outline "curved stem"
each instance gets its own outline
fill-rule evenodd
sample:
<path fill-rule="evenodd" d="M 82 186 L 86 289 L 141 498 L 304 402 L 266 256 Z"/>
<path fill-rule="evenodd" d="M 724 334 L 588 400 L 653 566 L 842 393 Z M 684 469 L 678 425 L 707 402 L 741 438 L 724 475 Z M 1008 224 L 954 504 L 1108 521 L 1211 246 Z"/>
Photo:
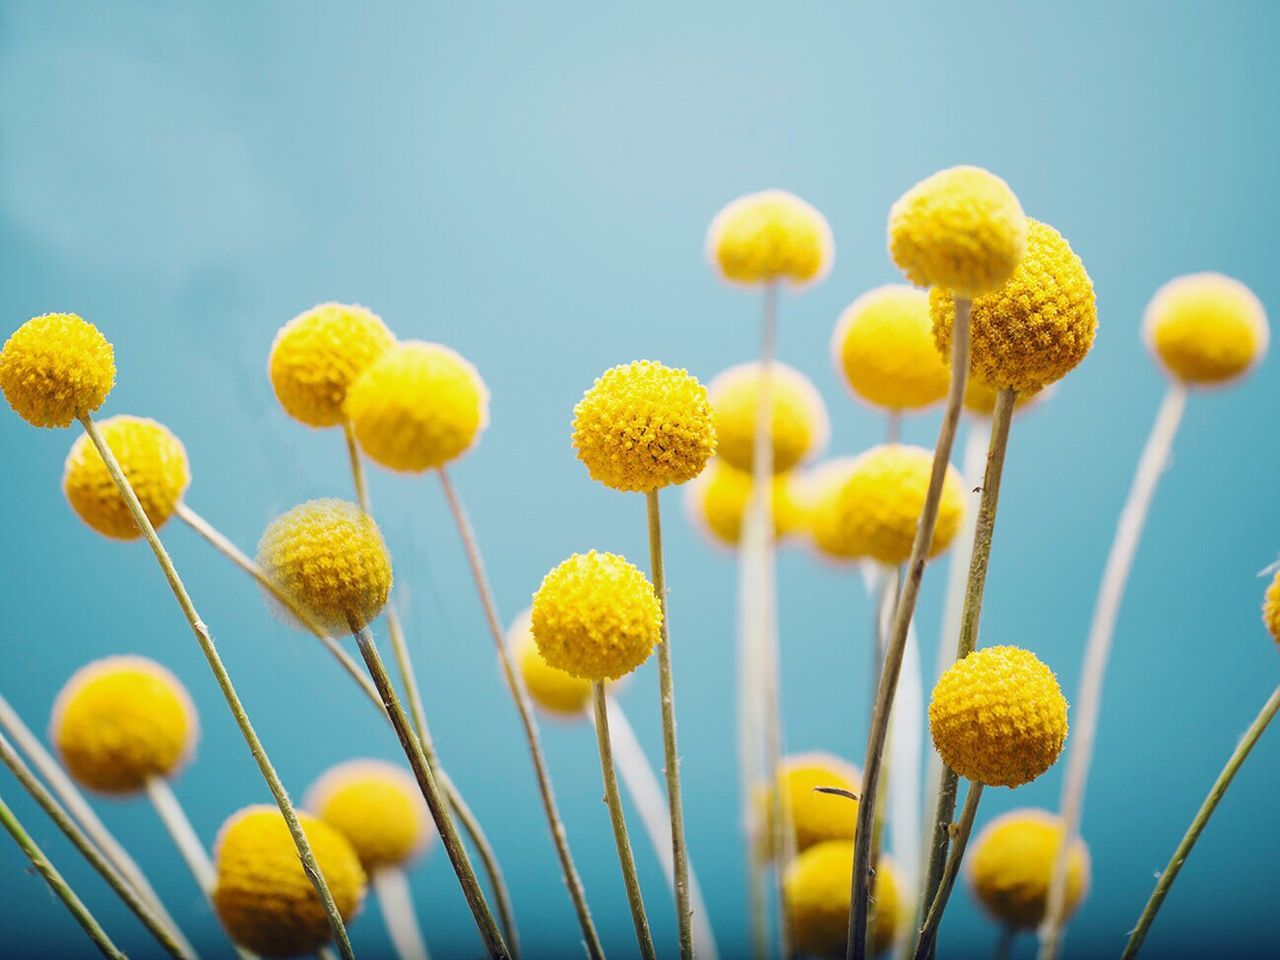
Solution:
<path fill-rule="evenodd" d="M 388 933 L 399 960 L 430 960 L 414 906 L 408 880 L 403 870 L 397 866 L 386 866 L 374 870 L 370 878 L 372 887 L 379 902 Z"/>
<path fill-rule="evenodd" d="M 365 513 L 371 514 L 370 504 L 364 468 L 355 436 L 353 427 L 350 420 L 345 420 L 342 424 L 357 502 Z"/>
<path fill-rule="evenodd" d="M 972 829 L 983 790 L 983 784 L 971 782 L 959 823 L 955 825 L 950 853 L 936 895 L 928 912 L 915 952 L 915 960 L 920 960 L 933 955 L 942 917 L 954 886 Z"/>

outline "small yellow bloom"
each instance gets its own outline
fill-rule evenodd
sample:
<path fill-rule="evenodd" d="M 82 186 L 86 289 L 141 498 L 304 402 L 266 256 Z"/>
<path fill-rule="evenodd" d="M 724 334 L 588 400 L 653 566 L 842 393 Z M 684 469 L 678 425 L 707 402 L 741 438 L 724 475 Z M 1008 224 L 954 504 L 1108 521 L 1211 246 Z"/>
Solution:
<path fill-rule="evenodd" d="M 380 760 L 356 759 L 332 767 L 311 787 L 305 805 L 321 820 L 344 836 L 354 850 L 366 871 L 373 871 L 380 867 L 402 865 L 416 858 L 426 850 L 435 835 L 429 811 L 414 777 L 403 767 Z"/>
<path fill-rule="evenodd" d="M 969 883 L 974 896 L 994 919 L 1016 929 L 1034 928 L 1044 920 L 1054 865 L 1063 841 L 1064 829 L 1060 818 L 1047 811 L 1036 809 L 1018 809 L 992 820 L 975 840 L 971 854 L 965 863 Z M 1089 885 L 1090 861 L 1087 846 L 1077 838 L 1068 857 L 1065 919 L 1076 911 Z"/>
<path fill-rule="evenodd" d="M 852 901 L 851 882 L 854 854 L 852 840 L 832 840 L 817 844 L 800 854 L 789 866 L 784 877 L 784 891 L 794 948 L 800 953 L 825 958 L 845 957 L 850 909 Z M 898 869 L 890 857 L 881 855 L 872 886 L 872 903 L 869 920 L 871 954 L 875 956 L 885 953 L 901 933 L 906 920 L 906 905 Z"/>
<path fill-rule="evenodd" d="M 963 402 L 966 409 L 974 416 L 989 419 L 993 414 L 998 391 L 982 382 L 972 375 L 967 379 Z M 1039 390 L 1028 392 L 1019 392 L 1015 400 L 1014 407 L 1015 412 L 1021 411 L 1031 404 L 1036 404 L 1051 397 L 1055 389 L 1056 384 L 1051 384 Z"/>
<path fill-rule="evenodd" d="M 774 362 L 769 376 L 770 434 L 774 473 L 787 472 L 824 449 L 829 437 L 829 422 L 825 405 L 817 389 L 809 379 L 793 367 Z M 764 381 L 758 363 L 739 364 L 724 371 L 711 382 L 708 389 L 714 412 L 719 456 L 732 466 L 750 473 L 754 463 L 754 441 L 761 386 Z"/>
<path fill-rule="evenodd" d="M 696 526 L 715 542 L 728 546 L 736 546 L 740 541 L 745 512 L 752 493 L 753 477 L 716 457 L 707 469 L 686 487 L 686 507 Z M 805 478 L 793 471 L 774 475 L 772 482 L 772 512 L 775 534 L 781 540 L 808 530 L 810 504 L 808 487 Z"/>
<path fill-rule="evenodd" d="M 855 835 L 859 801 L 819 792 L 814 788 L 822 786 L 842 788 L 857 794 L 861 792 L 861 771 L 855 766 L 829 753 L 813 752 L 790 756 L 784 759 L 778 773 L 774 790 L 762 790 L 757 805 L 763 815 L 761 845 L 766 855 L 772 856 L 773 832 L 769 825 L 776 790 L 781 790 L 784 804 L 793 827 L 796 852 L 802 852 L 817 844 L 833 840 L 853 841 Z"/>
<path fill-rule="evenodd" d="M 780 189 L 744 195 L 725 206 L 713 220 L 707 233 L 706 248 L 708 258 L 726 280 L 741 284 L 752 285 L 786 281 L 797 287 L 821 280 L 829 272 L 834 256 L 834 243 L 828 222 L 814 207 L 792 194 Z"/>
<path fill-rule="evenodd" d="M 508 629 L 507 640 L 515 655 L 517 665 L 529 696 L 537 706 L 555 716 L 582 719 L 593 695 L 591 683 L 549 665 L 540 653 L 532 632 L 531 611 L 526 610 L 516 617 Z"/>
<path fill-rule="evenodd" d="M 11 335 L 0 352 L 0 389 L 15 412 L 31 425 L 38 427 L 66 427 L 78 418 L 99 409 L 114 385 L 116 371 L 112 346 L 96 327 L 75 314 L 47 314 L 31 319 Z"/>
<path fill-rule="evenodd" d="M 869 404 L 892 411 L 925 409 L 946 397 L 949 383 L 949 366 L 939 355 L 934 343 L 927 292 L 903 285 L 885 285 L 862 294 L 841 315 L 831 342 L 831 350 L 836 368 L 853 394 Z"/>
<path fill-rule="evenodd" d="M 1269 632 L 1276 641 L 1280 644 L 1280 573 L 1278 573 L 1266 592 L 1263 609 L 1263 620 Z"/>
<path fill-rule="evenodd" d="M 1175 278 L 1159 289 L 1150 302 L 1144 316 L 1143 331 L 1148 345 L 1172 377 L 1192 385 L 1224 384 L 1249 372 L 1264 356 L 1269 342 L 1269 330 L 1264 307 L 1251 290 L 1239 281 L 1217 273 L 1200 273 Z"/>

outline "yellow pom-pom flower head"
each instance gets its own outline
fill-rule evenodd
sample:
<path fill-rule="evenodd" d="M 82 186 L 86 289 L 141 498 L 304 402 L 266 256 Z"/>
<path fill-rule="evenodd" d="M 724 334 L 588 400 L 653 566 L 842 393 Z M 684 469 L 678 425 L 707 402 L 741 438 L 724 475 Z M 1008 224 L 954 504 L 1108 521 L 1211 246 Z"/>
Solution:
<path fill-rule="evenodd" d="M 531 611 L 527 610 L 517 616 L 508 629 L 507 641 L 514 654 L 517 667 L 529 696 L 538 707 L 555 717 L 581 719 L 591 702 L 592 689 L 590 682 L 550 665 L 542 655 L 533 636 Z"/>
<path fill-rule="evenodd" d="M 310 427 L 331 427 L 345 422 L 344 404 L 349 387 L 364 370 L 394 344 L 394 337 L 377 315 L 363 306 L 330 302 L 317 305 L 296 317 L 279 330 L 270 351 L 268 371 L 275 395 L 288 415 Z"/>
<path fill-rule="evenodd" d="M 531 615 L 533 635 L 539 651 L 547 664 L 580 679 L 596 682 L 623 677 L 642 664 L 661 640 L 662 611 L 651 584 L 640 570 L 616 554 L 592 552 L 573 555 L 548 573 L 534 596 Z"/>
<path fill-rule="evenodd" d="M 893 411 L 921 410 L 941 401 L 946 395 L 949 383 L 949 367 L 939 355 L 934 344 L 927 292 L 903 285 L 885 285 L 862 294 L 842 314 L 832 337 L 831 350 L 836 368 L 854 396 L 873 406 Z"/>
<path fill-rule="evenodd" d="M 686 489 L 686 508 L 696 527 L 715 543 L 731 547 L 739 544 L 745 512 L 752 494 L 753 480 L 750 474 L 716 458 Z M 793 471 L 774 475 L 772 483 L 772 514 L 776 536 L 782 541 L 808 530 L 810 501 L 807 479 Z"/>
<path fill-rule="evenodd" d="M 416 473 L 444 466 L 471 448 L 488 423 L 489 392 L 474 366 L 456 352 L 440 344 L 412 341 L 391 348 L 365 370 L 348 391 L 346 410 L 361 448 L 374 461 L 393 470 Z"/>
<path fill-rule="evenodd" d="M 726 205 L 713 220 L 707 233 L 706 250 L 709 260 L 727 281 L 747 285 L 758 285 L 784 281 L 798 287 L 820 280 L 828 273 L 834 258 L 834 244 L 827 220 L 813 206 L 786 191 L 770 190 L 743 196 Z"/>
<path fill-rule="evenodd" d="M 774 473 L 790 471 L 825 448 L 829 437 L 829 422 L 825 405 L 812 381 L 793 367 L 774 362 L 769 376 L 770 432 Z M 729 368 L 714 378 L 708 389 L 714 412 L 719 456 L 733 467 L 751 473 L 754 461 L 754 441 L 761 386 L 763 382 L 760 364 L 752 362 Z"/>
<path fill-rule="evenodd" d="M 950 295 L 968 298 L 999 288 L 1013 273 L 1027 249 L 1028 223 L 1019 201 L 1006 182 L 988 171 L 974 166 L 958 166 L 940 171 L 917 184 L 893 204 L 888 223 L 889 251 L 894 262 L 915 286 L 943 288 Z"/>
<path fill-rule="evenodd" d="M 1263 621 L 1272 637 L 1280 644 L 1280 573 L 1278 573 L 1265 593 L 1263 609 Z"/>
<path fill-rule="evenodd" d="M 788 756 L 780 765 L 773 790 L 762 790 L 756 807 L 761 811 L 761 848 L 768 857 L 773 855 L 774 831 L 768 827 L 779 790 L 793 829 L 794 850 L 802 852 L 817 844 L 833 840 L 853 841 L 855 834 L 859 801 L 816 791 L 817 787 L 836 787 L 857 794 L 861 791 L 861 771 L 855 766 L 829 753 L 812 752 Z"/>
<path fill-rule="evenodd" d="M 199 736 L 197 715 L 187 691 L 174 675 L 154 661 L 136 656 L 115 656 L 93 662 L 76 671 L 58 695 L 52 713 L 49 735 L 66 769 L 82 785 L 96 792 L 121 795 L 142 791 L 151 777 L 169 778 L 177 774 L 193 753 Z"/>
<path fill-rule="evenodd" d="M 391 560 L 377 523 L 356 505 L 341 499 L 325 498 L 305 502 L 273 520 L 266 529 L 258 546 L 258 561 L 269 578 L 322 628 L 338 634 L 360 629 L 377 617 L 387 602 L 393 580 Z"/>
<path fill-rule="evenodd" d="M 115 456 L 153 526 L 158 529 L 164 525 L 180 503 L 191 479 L 186 451 L 179 439 L 163 425 L 152 419 L 120 415 L 101 421 L 98 425 L 102 438 Z M 103 460 L 86 434 L 74 441 L 64 466 L 63 489 L 69 503 L 80 519 L 100 534 L 118 540 L 136 540 L 141 533 Z"/>
<path fill-rule="evenodd" d="M 935 687 L 928 710 L 932 739 L 944 762 L 958 774 L 986 786 L 1019 786 L 1043 774 L 1058 758 L 1068 733 L 1067 703 L 1052 671 L 1031 652 L 1014 646 L 993 646 L 970 653 L 945 671 Z"/>
<path fill-rule="evenodd" d="M 215 845 L 216 882 L 212 895 L 213 906 L 225 930 L 235 942 L 265 957 L 287 957 L 313 952 L 330 941 L 331 931 L 327 916 L 311 882 L 304 871 L 292 836 L 278 808 L 253 805 L 232 816 L 222 826 Z M 356 852 L 342 834 L 315 817 L 299 811 L 298 818 L 342 918 L 347 922 L 360 912 L 368 881 Z"/>
<path fill-rule="evenodd" d="M 1083 264 L 1063 236 L 1051 226 L 1031 219 L 1026 254 L 1009 280 L 997 290 L 975 298 L 972 302 L 970 368 L 971 375 L 993 388 L 1010 387 L 1020 392 L 1034 392 L 1062 378 L 1082 361 L 1093 345 L 1097 328 L 1097 310 L 1093 284 Z M 929 296 L 936 344 L 941 355 L 949 357 L 956 304 L 945 291 L 934 289 Z"/>
<path fill-rule="evenodd" d="M 1145 340 L 1164 368 L 1171 376 L 1185 383 L 1200 386 L 1222 385 L 1242 377 L 1261 361 L 1269 345 L 1269 330 L 1264 307 L 1250 289 L 1238 280 L 1216 273 L 1201 273 L 1174 278 L 1159 289 L 1146 308 L 1143 325 Z"/>
<path fill-rule="evenodd" d="M 783 884 L 793 945 L 798 953 L 825 958 L 845 957 L 852 894 L 850 880 L 853 870 L 854 851 L 852 840 L 830 840 L 818 844 L 799 854 L 786 870 Z M 871 891 L 872 905 L 869 920 L 869 945 L 872 956 L 884 954 L 899 936 L 907 919 L 907 905 L 898 868 L 889 856 L 882 854 L 877 865 Z"/>
<path fill-rule="evenodd" d="M 688 372 L 651 361 L 640 361 L 608 369 L 584 395 L 574 409 L 572 444 L 593 479 L 618 491 L 649 492 L 688 481 L 700 473 L 716 449 L 715 423 L 706 388 Z"/>
<path fill-rule="evenodd" d="M 1044 919 L 1055 862 L 1062 845 L 1065 831 L 1060 818 L 1046 810 L 1018 809 L 992 820 L 973 842 L 970 855 L 965 863 L 970 889 L 983 908 L 999 923 L 1015 929 L 1030 929 L 1038 926 Z M 1070 919 L 1087 891 L 1090 877 L 1090 859 L 1085 844 L 1077 838 L 1067 859 L 1066 908 L 1064 919 Z"/>
<path fill-rule="evenodd" d="M 99 409 L 114 385 L 116 372 L 113 347 L 95 326 L 75 314 L 52 313 L 32 318 L 11 335 L 0 352 L 0 389 L 15 412 L 31 425 L 38 427 L 67 427 L 74 421 Z"/>
<path fill-rule="evenodd" d="M 314 815 L 344 836 L 356 853 L 366 871 L 371 872 L 383 867 L 405 865 L 424 853 L 435 835 L 429 811 L 414 777 L 405 768 L 384 761 L 369 759 L 357 759 L 340 764 L 327 771 L 308 791 L 306 806 Z"/>

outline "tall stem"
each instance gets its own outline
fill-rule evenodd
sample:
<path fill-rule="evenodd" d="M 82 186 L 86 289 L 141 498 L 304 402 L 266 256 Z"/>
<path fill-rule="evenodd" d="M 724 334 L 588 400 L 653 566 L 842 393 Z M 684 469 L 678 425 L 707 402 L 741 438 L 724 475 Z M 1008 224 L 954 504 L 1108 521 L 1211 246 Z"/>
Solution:
<path fill-rule="evenodd" d="M 930 908 L 915 951 L 915 960 L 922 960 L 933 955 L 943 913 L 953 889 L 972 829 L 983 790 L 983 784 L 971 782 L 959 823 L 956 827 L 950 853 L 935 897 Z"/>
<path fill-rule="evenodd" d="M 1002 928 L 993 951 L 993 960 L 1011 960 L 1013 952 L 1013 946 L 1017 931 L 1013 926 L 1005 925 Z"/>
<path fill-rule="evenodd" d="M 352 425 L 349 420 L 344 420 L 343 425 L 344 436 L 357 502 L 365 513 L 371 513 L 365 473 L 362 460 Z"/>
<path fill-rule="evenodd" d="M 407 878 L 403 870 L 397 866 L 386 866 L 375 869 L 371 876 L 371 884 L 379 903 L 389 935 L 399 960 L 429 960 L 429 955 L 418 920 Z"/>

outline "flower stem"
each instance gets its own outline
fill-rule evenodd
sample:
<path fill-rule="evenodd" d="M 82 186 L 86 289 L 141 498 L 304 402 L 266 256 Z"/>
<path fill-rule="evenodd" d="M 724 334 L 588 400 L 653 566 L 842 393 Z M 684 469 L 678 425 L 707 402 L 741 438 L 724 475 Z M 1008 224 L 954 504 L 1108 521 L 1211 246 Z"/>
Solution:
<path fill-rule="evenodd" d="M 416 914 L 408 881 L 403 869 L 397 866 L 385 866 L 373 870 L 371 877 L 371 884 L 379 903 L 389 935 L 399 960 L 429 960 L 429 955 Z"/>
<path fill-rule="evenodd" d="M 358 503 L 366 514 L 371 514 L 366 479 L 362 461 L 352 425 L 350 420 L 344 420 L 343 425 L 344 437 L 351 470 L 354 488 Z"/>
<path fill-rule="evenodd" d="M 1003 925 L 993 951 L 993 960 L 1011 960 L 1013 953 L 1013 946 L 1017 932 L 1016 928 L 1009 925 Z"/>
<path fill-rule="evenodd" d="M 936 895 L 928 912 L 914 955 L 916 960 L 922 960 L 933 955 L 942 917 L 954 886 L 973 826 L 978 806 L 984 789 L 981 783 L 971 782 L 959 823 L 955 825 L 951 848 Z"/>

